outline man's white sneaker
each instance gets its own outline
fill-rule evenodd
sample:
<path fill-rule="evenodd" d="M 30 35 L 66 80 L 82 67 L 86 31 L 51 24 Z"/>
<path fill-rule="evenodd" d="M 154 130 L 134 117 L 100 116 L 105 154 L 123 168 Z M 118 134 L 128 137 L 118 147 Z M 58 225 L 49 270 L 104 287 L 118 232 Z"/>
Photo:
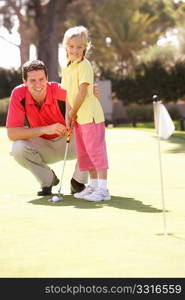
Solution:
<path fill-rule="evenodd" d="M 84 189 L 84 190 L 78 193 L 75 193 L 74 196 L 76 198 L 82 198 L 82 200 L 85 196 L 89 195 L 94 192 L 95 189 L 93 189 L 95 188 L 89 185 Z"/>
<path fill-rule="evenodd" d="M 83 197 L 84 199 L 89 201 L 96 202 L 102 201 L 111 200 L 111 197 L 108 190 L 107 189 L 97 188 L 94 192 L 90 194 Z"/>

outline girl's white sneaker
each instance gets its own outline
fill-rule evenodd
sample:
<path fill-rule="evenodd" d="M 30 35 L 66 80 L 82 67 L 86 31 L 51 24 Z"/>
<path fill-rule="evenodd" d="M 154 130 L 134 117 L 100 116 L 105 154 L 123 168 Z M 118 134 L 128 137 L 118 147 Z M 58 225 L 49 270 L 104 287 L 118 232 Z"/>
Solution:
<path fill-rule="evenodd" d="M 104 201 L 111 200 L 111 197 L 109 191 L 106 189 L 100 188 L 95 189 L 91 194 L 89 194 L 84 196 L 83 198 L 86 200 L 94 202 Z"/>
<path fill-rule="evenodd" d="M 94 192 L 95 189 L 93 189 L 95 188 L 89 185 L 84 189 L 84 190 L 78 193 L 75 193 L 74 196 L 75 198 L 79 198 L 83 199 L 84 197 L 89 195 Z"/>

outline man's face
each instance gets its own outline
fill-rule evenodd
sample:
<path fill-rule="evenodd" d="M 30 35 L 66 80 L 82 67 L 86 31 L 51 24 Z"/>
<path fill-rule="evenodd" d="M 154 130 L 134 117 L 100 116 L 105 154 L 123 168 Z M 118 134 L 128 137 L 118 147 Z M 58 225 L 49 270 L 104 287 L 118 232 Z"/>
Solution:
<path fill-rule="evenodd" d="M 28 89 L 32 96 L 35 100 L 44 100 L 46 95 L 47 87 L 48 80 L 45 74 L 44 70 L 34 70 L 27 73 L 27 80 L 24 80 L 24 82 L 28 88 Z"/>

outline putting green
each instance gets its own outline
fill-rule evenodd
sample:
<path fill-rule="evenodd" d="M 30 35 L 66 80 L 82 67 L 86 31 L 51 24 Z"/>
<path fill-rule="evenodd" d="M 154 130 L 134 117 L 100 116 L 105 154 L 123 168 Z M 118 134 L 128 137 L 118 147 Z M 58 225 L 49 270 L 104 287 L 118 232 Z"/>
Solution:
<path fill-rule="evenodd" d="M 64 186 L 67 193 L 63 201 L 56 203 L 48 203 L 48 197 L 43 198 L 35 196 L 39 185 L 28 171 L 18 166 L 9 153 L 11 144 L 6 137 L 6 128 L 0 128 L 1 146 L 0 164 L 1 168 L 0 215 L 1 223 L 0 260 L 0 277 L 185 277 L 185 271 L 185 142 L 174 136 L 166 141 L 161 141 L 161 155 L 164 186 L 165 212 L 168 236 L 164 236 L 164 231 L 160 177 L 158 143 L 154 130 L 113 128 L 106 131 L 110 167 L 108 179 L 112 200 L 102 203 L 89 203 L 84 200 L 74 199 L 69 193 L 69 182 L 76 161 L 67 161 L 64 178 Z M 59 178 L 61 174 L 62 162 L 52 165 Z"/>

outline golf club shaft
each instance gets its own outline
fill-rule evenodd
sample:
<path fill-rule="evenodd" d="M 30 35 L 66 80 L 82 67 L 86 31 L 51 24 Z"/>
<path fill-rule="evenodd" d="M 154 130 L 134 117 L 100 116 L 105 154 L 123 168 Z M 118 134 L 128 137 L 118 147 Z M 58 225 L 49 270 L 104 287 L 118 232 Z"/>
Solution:
<path fill-rule="evenodd" d="M 61 189 L 63 180 L 63 176 L 65 167 L 66 161 L 68 150 L 69 144 L 71 137 L 71 132 L 67 135 L 66 142 L 65 152 L 64 154 L 63 165 L 61 177 L 60 182 L 58 193 L 59 194 L 61 193 Z"/>

